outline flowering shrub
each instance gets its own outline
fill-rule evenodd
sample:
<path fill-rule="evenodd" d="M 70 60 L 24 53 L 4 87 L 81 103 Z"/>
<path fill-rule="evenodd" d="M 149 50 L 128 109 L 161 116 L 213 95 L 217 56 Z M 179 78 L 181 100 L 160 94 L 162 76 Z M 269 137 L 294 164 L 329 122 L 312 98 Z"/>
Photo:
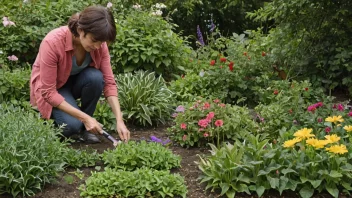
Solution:
<path fill-rule="evenodd" d="M 255 130 L 256 126 L 255 122 L 251 118 L 247 109 L 243 107 L 233 106 L 222 103 L 219 99 L 211 100 L 200 99 L 194 103 L 190 103 L 185 106 L 179 106 L 174 114 L 173 114 L 175 125 L 169 128 L 168 131 L 172 139 L 177 142 L 182 146 L 200 146 L 208 142 L 216 142 L 217 145 L 226 140 L 233 140 L 236 138 L 245 138 L 248 133 Z"/>

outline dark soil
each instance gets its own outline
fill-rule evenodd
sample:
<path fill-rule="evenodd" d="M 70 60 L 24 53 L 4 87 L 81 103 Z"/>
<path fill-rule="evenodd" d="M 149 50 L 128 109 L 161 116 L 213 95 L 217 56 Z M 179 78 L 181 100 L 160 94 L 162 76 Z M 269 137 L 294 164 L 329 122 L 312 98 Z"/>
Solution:
<path fill-rule="evenodd" d="M 205 184 L 200 185 L 197 179 L 201 173 L 195 162 L 199 160 L 198 155 L 204 155 L 209 154 L 208 148 L 183 148 L 174 144 L 169 148 L 176 154 L 182 156 L 181 167 L 173 172 L 177 172 L 183 176 L 188 187 L 188 191 L 187 198 L 211 198 L 220 197 L 218 192 L 205 191 Z M 33 198 L 75 198 L 80 197 L 79 194 L 78 186 L 83 183 L 86 178 L 89 177 L 91 171 L 95 171 L 95 167 L 88 168 L 80 168 L 80 170 L 84 172 L 85 177 L 82 181 L 73 175 L 71 172 L 77 171 L 74 169 L 67 169 L 66 172 L 59 176 L 58 181 L 53 184 L 49 184 L 45 186 L 42 192 L 36 194 Z M 131 139 L 134 140 L 149 139 L 151 135 L 164 139 L 167 138 L 165 125 L 160 127 L 145 129 L 146 128 L 140 129 L 129 127 L 131 131 Z M 112 149 L 114 148 L 110 142 L 101 136 L 102 143 L 87 145 L 83 143 L 74 143 L 72 146 L 77 149 L 83 149 L 88 146 L 98 150 L 98 152 L 101 153 L 108 148 Z M 267 198 L 274 198 L 283 197 L 290 198 L 299 197 L 299 195 L 293 192 L 285 192 L 280 196 L 278 192 L 268 192 L 262 197 Z M 74 184 L 68 184 L 63 177 L 68 174 L 74 176 L 75 179 Z M 236 194 L 236 197 L 243 198 L 256 198 L 256 195 Z M 314 196 L 316 198 L 330 198 L 331 196 L 327 193 L 322 193 Z M 340 198 L 344 198 L 347 196 L 341 195 Z M 11 196 L 0 196 L 2 198 L 9 197 Z"/>

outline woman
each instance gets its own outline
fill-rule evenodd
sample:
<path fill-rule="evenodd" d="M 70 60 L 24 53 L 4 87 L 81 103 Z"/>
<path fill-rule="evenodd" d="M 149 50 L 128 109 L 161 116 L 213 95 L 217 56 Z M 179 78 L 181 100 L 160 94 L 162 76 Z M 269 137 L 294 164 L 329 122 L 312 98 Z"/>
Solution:
<path fill-rule="evenodd" d="M 116 84 L 110 63 L 110 58 L 108 48 L 106 42 L 114 42 L 116 35 L 116 29 L 114 19 L 112 14 L 107 8 L 99 6 L 92 6 L 87 8 L 81 13 L 73 15 L 69 20 L 68 25 L 55 29 L 48 33 L 40 45 L 39 52 L 33 65 L 30 84 L 31 98 L 31 104 L 37 107 L 40 112 L 42 117 L 46 119 L 53 119 L 57 125 L 64 125 L 63 135 L 69 137 L 74 134 L 80 133 L 88 143 L 96 143 L 100 141 L 94 134 L 102 133 L 102 128 L 99 123 L 92 117 L 99 99 L 103 92 L 116 118 L 116 125 L 118 133 L 121 139 L 127 141 L 130 137 L 130 132 L 124 124 L 117 95 L 117 88 Z M 81 98 L 81 107 L 77 106 L 76 99 Z"/>

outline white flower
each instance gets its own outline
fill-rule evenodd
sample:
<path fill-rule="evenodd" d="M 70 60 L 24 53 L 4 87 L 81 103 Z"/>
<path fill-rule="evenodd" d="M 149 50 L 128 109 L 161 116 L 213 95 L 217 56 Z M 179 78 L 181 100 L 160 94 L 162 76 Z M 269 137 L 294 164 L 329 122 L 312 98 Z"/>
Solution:
<path fill-rule="evenodd" d="M 134 9 L 140 9 L 141 8 L 141 4 L 140 6 L 137 2 L 137 4 L 132 6 Z"/>
<path fill-rule="evenodd" d="M 28 3 L 28 0 L 23 0 L 23 3 Z"/>
<path fill-rule="evenodd" d="M 160 10 L 156 10 L 155 14 L 159 16 L 161 16 L 163 12 Z"/>
<path fill-rule="evenodd" d="M 155 6 L 156 8 L 161 9 L 162 8 L 166 8 L 166 5 L 162 3 L 159 4 L 158 2 Z"/>
<path fill-rule="evenodd" d="M 204 70 L 201 70 L 199 74 L 200 77 L 203 77 L 205 73 Z"/>
<path fill-rule="evenodd" d="M 3 54 L 3 52 L 4 51 L 0 50 L 0 54 Z"/>
<path fill-rule="evenodd" d="M 111 8 L 112 7 L 112 3 L 110 1 L 109 3 L 108 1 L 107 8 Z"/>
<path fill-rule="evenodd" d="M 3 23 L 4 27 L 9 26 L 15 26 L 15 23 L 9 20 L 8 17 L 3 17 Z"/>

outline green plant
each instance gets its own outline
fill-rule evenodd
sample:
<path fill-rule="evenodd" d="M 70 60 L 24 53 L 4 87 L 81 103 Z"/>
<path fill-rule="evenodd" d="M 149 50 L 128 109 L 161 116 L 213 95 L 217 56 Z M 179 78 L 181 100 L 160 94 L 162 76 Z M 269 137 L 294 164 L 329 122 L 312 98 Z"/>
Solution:
<path fill-rule="evenodd" d="M 179 106 L 176 110 L 176 112 L 173 116 L 175 117 L 174 126 L 167 128 L 168 132 L 171 136 L 171 138 L 182 146 L 200 146 L 208 142 L 212 142 L 216 141 L 219 147 L 220 142 L 227 140 L 233 140 L 236 138 L 244 138 L 251 132 L 255 132 L 257 127 L 255 123 L 251 118 L 248 109 L 242 107 L 221 103 L 219 99 L 212 100 L 200 99 L 194 103 L 190 103 L 184 106 Z"/>
<path fill-rule="evenodd" d="M 90 197 L 94 196 L 103 197 L 110 197 L 114 196 L 119 197 L 135 197 L 142 198 L 146 196 L 153 197 L 171 197 L 180 196 L 184 198 L 186 197 L 187 190 L 182 177 L 178 174 L 170 174 L 169 171 L 160 171 L 147 168 L 138 169 L 131 172 L 129 171 L 117 170 L 106 168 L 104 172 L 93 172 L 91 176 L 87 179 L 85 183 L 80 186 L 79 189 L 81 191 L 80 196 L 85 197 Z"/>
<path fill-rule="evenodd" d="M 168 78 L 174 73 L 182 70 L 182 66 L 188 63 L 188 57 L 191 51 L 186 42 L 178 35 L 173 32 L 173 25 L 170 24 L 161 17 L 151 15 L 151 13 L 135 9 L 133 9 L 125 14 L 117 13 L 117 35 L 116 42 L 111 45 L 111 58 L 114 72 L 116 73 L 121 69 L 125 72 L 130 72 L 140 70 L 149 70 Z"/>
<path fill-rule="evenodd" d="M 7 107 L 3 104 L 0 109 L 0 129 L 1 133 L 0 138 L 0 194 L 8 193 L 15 197 L 20 195 L 23 196 L 30 196 L 41 189 L 45 184 L 53 181 L 60 171 L 61 172 L 66 164 L 65 158 L 63 156 L 67 150 L 65 142 L 61 143 L 57 137 L 60 133 L 60 129 L 55 129 L 50 121 L 44 122 L 39 119 L 37 115 L 11 106 Z"/>
<path fill-rule="evenodd" d="M 116 130 L 116 120 L 115 116 L 112 111 L 108 103 L 104 97 L 101 97 L 98 102 L 95 110 L 94 113 L 93 117 L 104 126 L 104 128 L 108 129 L 109 130 Z"/>
<path fill-rule="evenodd" d="M 166 119 L 170 115 L 171 109 L 172 93 L 166 86 L 164 80 L 160 75 L 157 79 L 154 72 L 150 72 L 139 71 L 134 74 L 130 73 L 117 75 L 117 79 L 119 92 L 119 99 L 122 109 L 123 107 L 124 118 L 145 126 L 146 124 L 153 125 L 153 123 L 165 123 Z"/>
<path fill-rule="evenodd" d="M 102 158 L 107 167 L 111 167 L 116 169 L 133 170 L 144 167 L 150 168 L 158 170 L 169 170 L 172 168 L 179 167 L 181 159 L 180 156 L 173 154 L 171 150 L 170 150 L 158 143 L 152 142 L 148 143 L 144 141 L 137 143 L 133 141 L 129 141 L 128 143 L 124 144 L 120 144 L 117 149 L 105 151 L 102 155 Z"/>
<path fill-rule="evenodd" d="M 83 167 L 83 166 L 88 167 L 95 166 L 98 161 L 100 160 L 100 156 L 97 152 L 96 150 L 90 149 L 88 148 L 84 150 L 73 149 L 71 148 L 67 148 L 67 150 L 64 155 L 64 158 L 67 163 L 67 165 L 74 168 Z"/>
<path fill-rule="evenodd" d="M 10 102 L 15 105 L 19 105 L 24 102 L 29 100 L 29 83 L 31 69 L 15 69 L 12 71 L 5 69 L 1 69 L 0 67 L 0 103 L 5 102 Z"/>

